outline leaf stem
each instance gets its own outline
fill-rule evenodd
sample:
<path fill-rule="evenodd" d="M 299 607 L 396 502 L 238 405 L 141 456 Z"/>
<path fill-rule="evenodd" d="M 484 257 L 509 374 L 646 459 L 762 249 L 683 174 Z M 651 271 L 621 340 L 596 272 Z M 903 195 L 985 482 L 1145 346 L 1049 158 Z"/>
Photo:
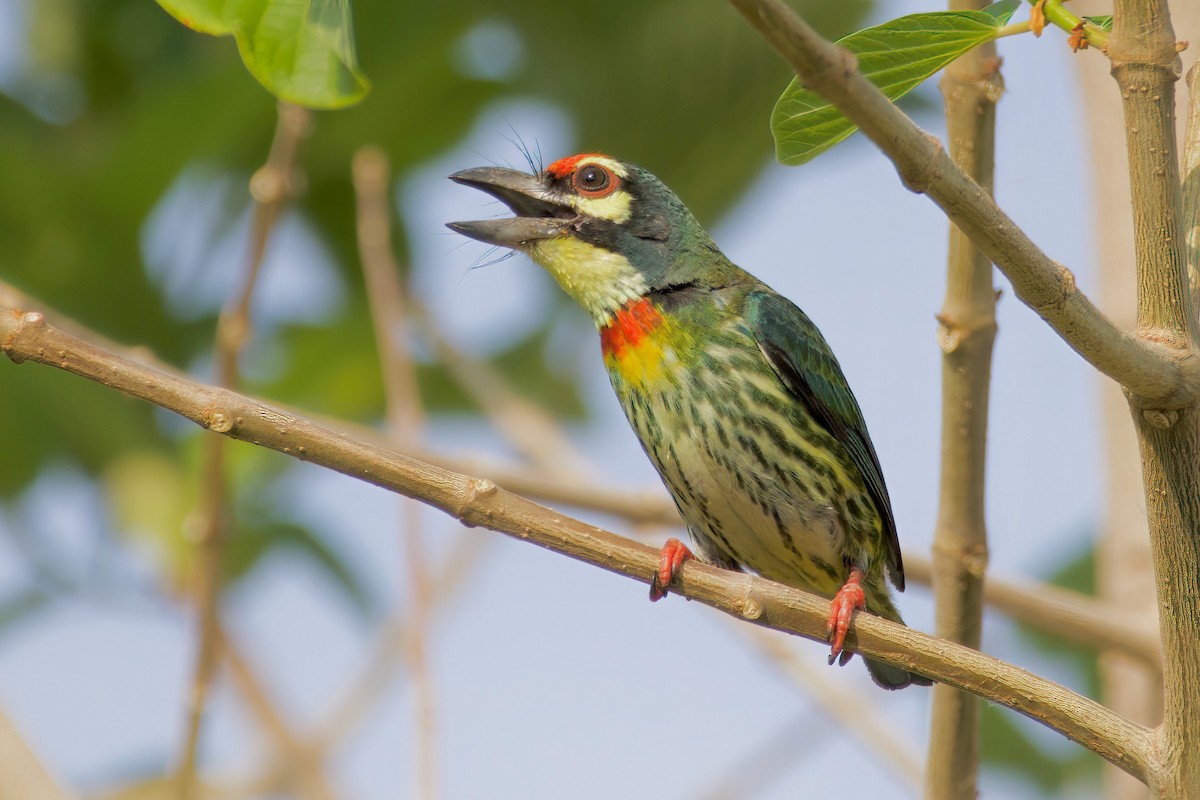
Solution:
<path fill-rule="evenodd" d="M 995 38 L 1003 38 L 1030 32 L 1031 28 L 1030 20 L 1026 19 L 1025 21 L 1010 24 L 1002 26 L 998 29 Z"/>
<path fill-rule="evenodd" d="M 1099 48 L 1103 51 L 1107 50 L 1109 38 L 1108 32 L 1072 13 L 1064 5 L 1064 0 L 1046 0 L 1043 10 L 1046 21 L 1067 32 L 1071 33 L 1082 24 L 1085 37 L 1089 45 Z M 1029 0 L 1030 5 L 1035 5 L 1037 0 Z"/>

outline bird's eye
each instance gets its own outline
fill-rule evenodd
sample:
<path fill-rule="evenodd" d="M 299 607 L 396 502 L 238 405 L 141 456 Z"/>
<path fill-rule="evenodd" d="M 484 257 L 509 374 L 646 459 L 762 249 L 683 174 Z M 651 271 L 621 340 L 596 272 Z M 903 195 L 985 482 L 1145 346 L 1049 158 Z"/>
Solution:
<path fill-rule="evenodd" d="M 577 169 L 573 175 L 572 182 L 576 191 L 594 197 L 602 197 L 608 195 L 616 188 L 618 180 L 608 168 L 595 164 L 585 164 Z"/>

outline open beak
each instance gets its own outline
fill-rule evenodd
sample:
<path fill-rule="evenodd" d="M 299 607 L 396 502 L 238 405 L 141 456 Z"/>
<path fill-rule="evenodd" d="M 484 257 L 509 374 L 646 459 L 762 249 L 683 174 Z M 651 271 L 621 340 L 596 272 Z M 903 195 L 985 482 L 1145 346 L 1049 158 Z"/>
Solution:
<path fill-rule="evenodd" d="M 483 167 L 464 170 L 449 176 L 452 181 L 479 189 L 497 198 L 511 209 L 516 216 L 512 218 L 447 223 L 447 227 L 471 238 L 491 244 L 517 249 L 532 241 L 559 237 L 565 235 L 578 215 L 574 209 L 552 198 L 537 176 L 515 170 L 493 167 Z"/>

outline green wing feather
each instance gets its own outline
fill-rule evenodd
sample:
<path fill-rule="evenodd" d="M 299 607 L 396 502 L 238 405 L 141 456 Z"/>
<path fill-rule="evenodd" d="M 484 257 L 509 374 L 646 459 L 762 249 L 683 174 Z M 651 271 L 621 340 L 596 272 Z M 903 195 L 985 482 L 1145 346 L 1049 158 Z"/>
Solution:
<path fill-rule="evenodd" d="M 795 304 L 774 292 L 751 292 L 747 299 L 747 316 L 752 334 L 774 371 L 792 395 L 803 403 L 815 420 L 844 445 L 861 474 L 880 515 L 886 544 L 886 561 L 892 581 L 898 590 L 904 590 L 904 574 L 894 517 L 879 461 L 867 431 L 865 420 L 833 353 L 816 326 Z"/>

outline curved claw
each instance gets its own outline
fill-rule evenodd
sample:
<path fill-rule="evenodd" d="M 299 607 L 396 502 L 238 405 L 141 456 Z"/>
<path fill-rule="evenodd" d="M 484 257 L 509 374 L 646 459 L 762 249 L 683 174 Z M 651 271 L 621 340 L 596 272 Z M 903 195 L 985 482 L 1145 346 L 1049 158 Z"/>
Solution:
<path fill-rule="evenodd" d="M 651 601 L 657 601 L 668 595 L 671 582 L 675 579 L 685 561 L 694 557 L 690 549 L 679 540 L 673 537 L 668 539 L 661 550 L 659 567 L 652 580 L 649 595 Z"/>
<path fill-rule="evenodd" d="M 827 638 L 831 639 L 832 645 L 829 661 L 830 665 L 841 654 L 840 664 L 844 665 L 853 654 L 843 652 L 844 640 L 849 630 L 853 615 L 856 610 L 865 608 L 866 600 L 865 593 L 862 586 L 863 574 L 861 569 L 856 566 L 851 568 L 849 577 L 845 585 L 837 592 L 832 601 L 826 629 Z"/>

